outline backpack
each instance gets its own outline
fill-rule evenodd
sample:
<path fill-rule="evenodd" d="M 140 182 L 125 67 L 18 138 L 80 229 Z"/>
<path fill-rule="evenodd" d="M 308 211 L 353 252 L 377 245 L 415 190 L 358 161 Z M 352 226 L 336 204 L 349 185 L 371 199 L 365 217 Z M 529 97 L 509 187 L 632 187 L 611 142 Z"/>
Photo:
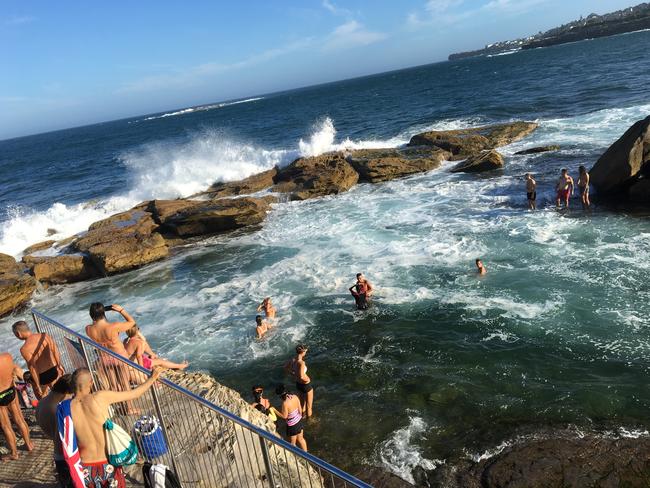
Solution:
<path fill-rule="evenodd" d="M 145 488 L 182 488 L 177 476 L 171 469 L 164 465 L 160 464 L 152 464 L 148 462 L 145 462 L 142 469 Z"/>

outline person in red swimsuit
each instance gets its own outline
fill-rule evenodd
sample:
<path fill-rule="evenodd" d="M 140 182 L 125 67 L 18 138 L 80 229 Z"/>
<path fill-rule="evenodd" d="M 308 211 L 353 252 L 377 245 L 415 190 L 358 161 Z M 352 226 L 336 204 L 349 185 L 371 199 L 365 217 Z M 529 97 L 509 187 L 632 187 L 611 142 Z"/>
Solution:
<path fill-rule="evenodd" d="M 561 207 L 561 202 L 564 202 L 565 208 L 569 208 L 569 198 L 573 195 L 574 191 L 574 181 L 572 177 L 568 173 L 566 168 L 562 168 L 560 176 L 556 185 L 557 197 L 557 207 Z"/>

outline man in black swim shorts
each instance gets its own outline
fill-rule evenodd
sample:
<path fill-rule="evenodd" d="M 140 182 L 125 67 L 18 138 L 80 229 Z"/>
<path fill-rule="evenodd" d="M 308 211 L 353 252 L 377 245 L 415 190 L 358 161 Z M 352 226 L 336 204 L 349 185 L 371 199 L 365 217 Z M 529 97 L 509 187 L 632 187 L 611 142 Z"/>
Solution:
<path fill-rule="evenodd" d="M 536 209 L 536 182 L 532 177 L 531 173 L 526 173 L 526 182 L 527 198 L 529 209 L 534 210 Z"/>
<path fill-rule="evenodd" d="M 5 352 L 0 354 L 0 427 L 6 439 L 10 451 L 9 455 L 2 457 L 2 461 L 18 459 L 18 454 L 15 434 L 12 427 L 11 418 L 22 436 L 27 450 L 31 451 L 33 448 L 29 434 L 29 430 L 19 406 L 14 383 L 16 377 L 22 379 L 23 375 L 22 371 L 16 366 L 11 355 Z"/>

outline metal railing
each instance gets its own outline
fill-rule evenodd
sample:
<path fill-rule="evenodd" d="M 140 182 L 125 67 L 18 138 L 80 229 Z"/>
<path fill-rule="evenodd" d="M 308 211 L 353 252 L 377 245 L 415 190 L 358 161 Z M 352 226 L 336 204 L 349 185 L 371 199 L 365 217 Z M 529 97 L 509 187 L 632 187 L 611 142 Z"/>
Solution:
<path fill-rule="evenodd" d="M 112 420 L 130 433 L 138 445 L 141 458 L 155 464 L 165 464 L 173 469 L 184 487 L 224 488 L 229 487 L 371 487 L 362 481 L 281 439 L 271 432 L 256 426 L 167 379 L 162 378 L 139 399 L 114 405 L 112 409 Z M 129 389 L 145 380 L 149 371 L 33 309 L 32 316 L 38 331 L 49 334 L 57 344 L 65 371 L 71 372 L 80 367 L 86 367 L 91 371 L 96 388 L 118 391 Z M 149 426 L 159 426 L 147 435 L 133 430 L 136 423 L 143 416 L 156 419 Z"/>

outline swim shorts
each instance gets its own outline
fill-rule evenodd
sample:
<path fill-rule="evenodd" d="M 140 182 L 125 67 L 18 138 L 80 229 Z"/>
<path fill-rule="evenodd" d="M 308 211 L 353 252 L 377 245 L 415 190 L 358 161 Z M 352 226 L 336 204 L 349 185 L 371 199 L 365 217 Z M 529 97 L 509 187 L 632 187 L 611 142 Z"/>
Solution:
<path fill-rule="evenodd" d="M 297 390 L 305 394 L 313 390 L 311 383 L 304 383 L 296 382 L 296 386 Z"/>
<path fill-rule="evenodd" d="M 0 407 L 4 407 L 8 406 L 14 401 L 16 392 L 14 387 L 12 385 L 11 387 L 7 389 L 0 393 Z"/>
<path fill-rule="evenodd" d="M 94 463 L 82 464 L 84 476 L 84 484 L 86 488 L 125 488 L 126 486 L 125 479 L 121 468 L 113 466 L 106 461 Z"/>
<path fill-rule="evenodd" d="M 536 200 L 536 191 L 532 191 L 534 192 L 527 192 L 527 199 L 530 200 Z"/>
<path fill-rule="evenodd" d="M 41 385 L 48 385 L 58 378 L 58 371 L 56 367 L 53 367 L 43 372 L 39 373 L 39 381 Z"/>
<path fill-rule="evenodd" d="M 564 201 L 565 200 L 567 200 L 569 196 L 569 189 L 565 189 L 563 190 L 559 190 L 557 193 L 557 198 Z"/>
<path fill-rule="evenodd" d="M 286 433 L 287 437 L 290 437 L 295 436 L 299 434 L 303 431 L 303 422 L 302 418 L 299 422 L 294 425 L 291 426 L 287 425 Z"/>

